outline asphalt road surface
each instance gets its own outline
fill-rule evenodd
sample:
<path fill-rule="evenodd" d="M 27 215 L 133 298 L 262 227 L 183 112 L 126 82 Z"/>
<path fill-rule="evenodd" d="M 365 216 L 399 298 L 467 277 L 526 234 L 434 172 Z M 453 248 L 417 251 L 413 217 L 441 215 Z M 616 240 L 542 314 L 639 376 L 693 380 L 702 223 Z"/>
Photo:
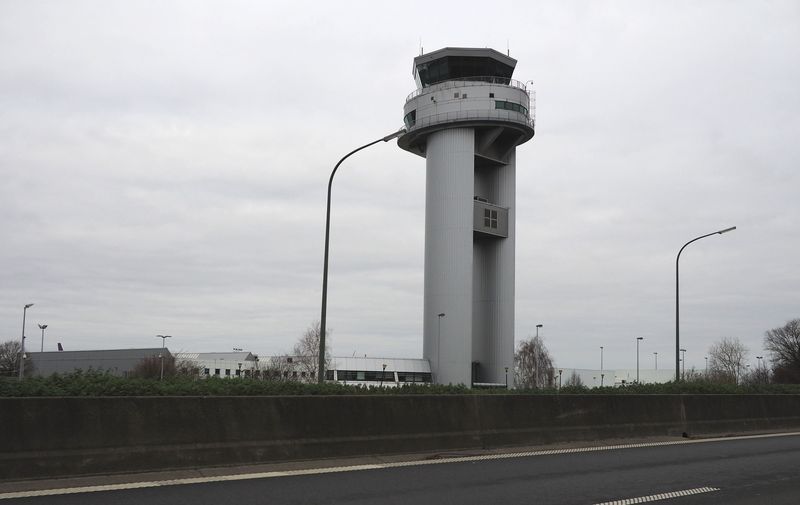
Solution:
<path fill-rule="evenodd" d="M 481 504 L 605 504 L 624 505 L 630 503 L 697 504 L 800 504 L 800 433 L 780 436 L 752 437 L 634 447 L 610 447 L 585 450 L 548 451 L 524 455 L 479 456 L 450 461 L 393 463 L 379 468 L 340 467 L 335 469 L 314 470 L 301 474 L 273 473 L 256 478 L 239 476 L 236 480 L 165 485 L 144 484 L 150 487 L 15 498 L 0 493 L 0 502 L 19 504 L 144 504 L 149 505 L 172 504 L 351 504 L 454 505 Z"/>

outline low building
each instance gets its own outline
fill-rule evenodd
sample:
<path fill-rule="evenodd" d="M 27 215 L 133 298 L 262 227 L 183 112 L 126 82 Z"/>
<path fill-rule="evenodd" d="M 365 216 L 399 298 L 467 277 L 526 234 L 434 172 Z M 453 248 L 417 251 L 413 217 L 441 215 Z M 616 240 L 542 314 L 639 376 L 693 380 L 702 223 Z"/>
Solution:
<path fill-rule="evenodd" d="M 344 384 L 372 386 L 397 386 L 409 384 L 432 384 L 432 378 L 431 369 L 428 360 L 422 359 L 339 357 L 333 358 L 330 368 L 326 373 L 326 381 Z"/>
<path fill-rule="evenodd" d="M 248 377 L 254 374 L 259 365 L 259 357 L 249 352 L 228 352 L 212 353 L 176 353 L 176 360 L 183 360 L 192 361 L 200 367 L 200 375 L 207 377 L 215 376 L 224 378 L 241 377 Z"/>
<path fill-rule="evenodd" d="M 249 352 L 230 352 L 228 353 L 180 353 L 175 355 L 178 360 L 191 360 L 200 367 L 200 375 L 204 377 L 239 378 L 250 377 L 275 380 L 288 380 L 304 382 L 316 382 L 317 357 L 311 357 L 282 355 L 278 356 L 260 357 Z M 332 382 L 353 385 L 376 386 L 397 386 L 407 384 L 432 384 L 432 376 L 429 361 L 422 359 L 373 358 L 363 357 L 333 357 L 326 373 L 326 382 Z"/>
<path fill-rule="evenodd" d="M 32 374 L 36 376 L 47 376 L 58 373 L 59 374 L 72 373 L 80 370 L 85 372 L 94 371 L 109 373 L 116 376 L 126 377 L 130 375 L 139 363 L 148 358 L 158 358 L 162 356 L 166 359 L 172 356 L 167 348 L 156 348 L 95 350 L 40 352 L 26 352 L 33 367 Z"/>

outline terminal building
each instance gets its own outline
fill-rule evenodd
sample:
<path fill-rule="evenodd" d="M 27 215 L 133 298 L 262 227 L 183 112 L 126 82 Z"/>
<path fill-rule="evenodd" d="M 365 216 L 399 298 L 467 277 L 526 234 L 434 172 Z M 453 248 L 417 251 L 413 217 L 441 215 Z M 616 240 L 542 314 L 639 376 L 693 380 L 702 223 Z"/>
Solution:
<path fill-rule="evenodd" d="M 404 109 L 405 133 L 398 138 L 399 147 L 425 159 L 426 174 L 423 342 L 423 356 L 430 364 L 434 381 L 439 384 L 504 385 L 508 371 L 513 369 L 515 309 L 515 279 L 516 147 L 534 137 L 534 117 L 528 85 L 512 78 L 517 61 L 491 48 L 448 48 L 414 57 L 412 73 L 418 88 L 406 98 Z"/>

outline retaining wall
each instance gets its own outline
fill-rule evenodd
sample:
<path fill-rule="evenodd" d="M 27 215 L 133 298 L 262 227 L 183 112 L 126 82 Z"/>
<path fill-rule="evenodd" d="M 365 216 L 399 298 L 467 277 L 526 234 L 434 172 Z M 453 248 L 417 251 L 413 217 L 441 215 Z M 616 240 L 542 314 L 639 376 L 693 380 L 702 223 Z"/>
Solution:
<path fill-rule="evenodd" d="M 536 396 L 508 395 L 378 396 L 234 397 L 118 397 L 0 398 L 0 480 L 242 464 L 361 455 L 425 452 L 611 438 L 721 434 L 800 428 L 800 395 L 568 395 Z"/>

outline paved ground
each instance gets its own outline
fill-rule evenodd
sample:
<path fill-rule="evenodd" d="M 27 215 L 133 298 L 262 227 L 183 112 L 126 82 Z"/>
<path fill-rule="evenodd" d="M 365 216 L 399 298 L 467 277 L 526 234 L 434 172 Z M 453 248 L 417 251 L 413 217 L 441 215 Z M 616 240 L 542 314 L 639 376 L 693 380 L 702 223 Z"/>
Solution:
<path fill-rule="evenodd" d="M 612 445 L 582 449 L 574 446 L 533 450 L 514 454 L 483 453 L 454 455 L 461 457 L 418 460 L 400 457 L 381 460 L 328 462 L 328 469 L 308 463 L 254 468 L 237 470 L 232 477 L 221 470 L 163 475 L 120 476 L 109 479 L 72 479 L 67 487 L 128 482 L 119 487 L 144 486 L 139 488 L 60 494 L 71 490 L 56 490 L 54 495 L 12 498 L 11 490 L 67 486 L 66 482 L 46 482 L 0 485 L 0 498 L 11 498 L 10 503 L 65 504 L 158 504 L 189 503 L 194 505 L 227 503 L 332 504 L 537 504 L 658 503 L 793 504 L 800 503 L 800 434 L 784 434 L 780 436 L 748 437 L 699 441 L 654 441 L 626 446 Z M 176 480 L 164 482 L 164 478 L 193 480 Z"/>

